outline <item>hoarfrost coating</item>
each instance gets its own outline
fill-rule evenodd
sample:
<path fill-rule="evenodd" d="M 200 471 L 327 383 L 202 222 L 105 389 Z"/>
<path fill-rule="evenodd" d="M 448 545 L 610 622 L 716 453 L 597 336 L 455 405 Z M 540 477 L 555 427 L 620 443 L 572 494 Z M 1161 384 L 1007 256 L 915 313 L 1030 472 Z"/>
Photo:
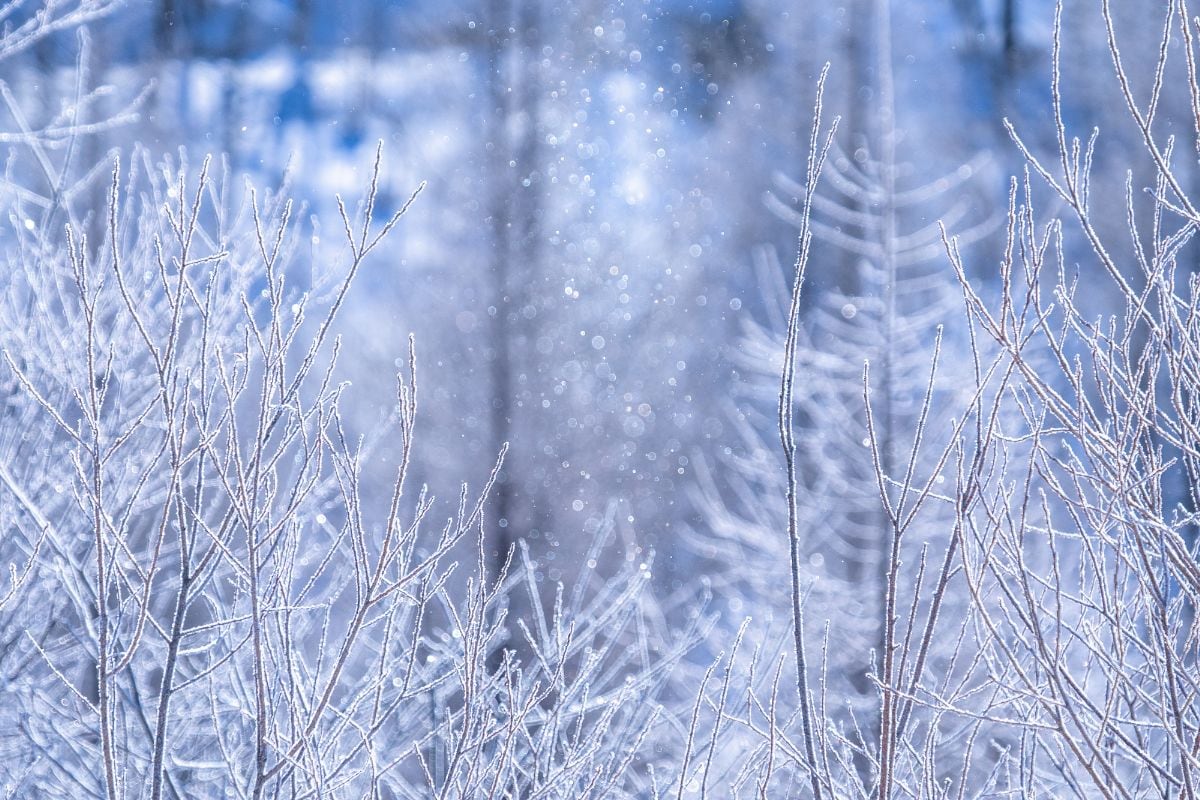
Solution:
<path fill-rule="evenodd" d="M 0 46 L 0 221 L 0 566 L 0 783 L 5 797 L 720 798 L 1196 796 L 1200 707 L 1196 701 L 1197 499 L 1196 169 L 1200 121 L 1194 2 L 853 1 L 840 6 L 751 0 L 628 3 L 513 0 L 242 4 L 77 0 L 4 6 Z"/>

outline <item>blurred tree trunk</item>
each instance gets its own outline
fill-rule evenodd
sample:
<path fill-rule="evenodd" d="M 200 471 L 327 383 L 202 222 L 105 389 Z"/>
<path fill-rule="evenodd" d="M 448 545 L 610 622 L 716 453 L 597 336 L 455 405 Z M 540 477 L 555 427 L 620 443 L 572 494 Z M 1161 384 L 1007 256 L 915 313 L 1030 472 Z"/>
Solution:
<path fill-rule="evenodd" d="M 976 33 L 982 33 L 986 27 L 985 17 L 979 0 L 953 0 L 955 10 L 962 19 L 969 31 Z"/>
<path fill-rule="evenodd" d="M 538 526 L 545 504 L 537 502 L 540 488 L 535 469 L 534 434 L 522 435 L 519 425 L 531 415 L 533 375 L 537 366 L 530 357 L 539 311 L 537 297 L 542 183 L 540 179 L 538 133 L 540 114 L 540 9 L 537 0 L 497 0 L 491 0 L 488 25 L 489 105 L 487 146 L 489 162 L 492 296 L 491 409 L 492 452 L 497 452 L 506 443 L 510 446 L 505 465 L 496 487 L 493 504 L 495 528 L 489 548 L 498 569 L 516 540 Z"/>
<path fill-rule="evenodd" d="M 874 0 L 851 0 L 844 28 L 844 50 L 848 73 L 848 95 L 841 129 L 845 132 L 842 140 L 847 149 L 845 154 L 859 170 L 863 168 L 870 154 L 870 147 L 874 126 L 871 110 L 875 107 L 872 97 L 875 87 L 873 61 L 873 35 L 877 10 Z M 840 249 L 840 266 L 837 278 L 838 286 L 847 294 L 858 295 L 864 288 L 858 278 L 860 256 Z M 870 231 L 858 229 L 847 232 L 856 237 L 870 236 Z M 867 210 L 857 202 L 852 211 L 861 212 Z"/>
<path fill-rule="evenodd" d="M 174 55 L 176 39 L 177 7 L 175 0 L 159 0 L 157 11 L 154 16 L 154 31 L 155 49 L 160 56 Z"/>
<path fill-rule="evenodd" d="M 1011 65 L 1016 57 L 1018 45 L 1017 32 L 1017 0 L 1004 0 L 1002 10 L 1002 35 L 1004 59 L 1006 64 Z"/>
<path fill-rule="evenodd" d="M 293 49 L 293 55 L 297 57 L 302 61 L 307 61 L 311 44 L 310 38 L 312 29 L 313 7 L 313 0 L 296 0 L 293 4 L 293 12 L 290 30 L 290 43 Z"/>
<path fill-rule="evenodd" d="M 242 67 L 246 57 L 248 49 L 251 16 L 247 4 L 240 4 L 235 13 L 236 20 L 221 71 L 221 79 L 223 83 L 221 97 L 221 118 L 223 129 L 224 152 L 228 154 L 232 166 L 236 168 L 240 165 L 239 144 L 242 117 L 240 105 L 241 96 L 239 71 Z"/>
<path fill-rule="evenodd" d="M 490 400 L 491 454 L 498 453 L 512 438 L 512 414 L 513 358 L 509 317 L 511 306 L 510 268 L 511 218 L 510 199 L 512 185 L 508 136 L 510 85 L 508 78 L 508 59 L 510 48 L 511 0 L 489 0 L 487 11 L 487 90 L 488 94 L 486 160 L 491 247 L 489 271 L 491 282 Z M 511 544 L 507 530 L 512 512 L 512 466 L 517 458 L 511 453 L 494 490 L 491 517 L 494 527 L 487 545 L 496 567 L 503 561 Z"/>
<path fill-rule="evenodd" d="M 546 298 L 541 290 L 546 278 L 541 268 L 541 225 L 544 185 L 539 167 L 541 154 L 540 142 L 542 77 L 541 72 L 542 25 L 541 0 L 517 0 L 517 49 L 514 70 L 518 76 L 514 93 L 515 108 L 513 198 L 515 202 L 512 236 L 514 285 L 510 286 L 513 299 L 512 311 L 516 312 L 515 329 L 511 333 L 520 360 L 518 407 L 524 409 L 520 416 L 528 422 L 542 410 L 536 400 L 541 381 L 537 377 L 544 370 L 537 361 L 535 345 Z M 542 438 L 535 427 L 525 432 L 525 440 L 515 454 L 521 460 L 513 463 L 525 485 L 517 487 L 520 504 L 508 529 L 510 546 L 518 538 L 543 532 L 549 519 L 546 498 L 546 476 L 537 466 L 544 458 L 538 447 Z"/>
<path fill-rule="evenodd" d="M 491 0 L 488 9 L 488 61 L 487 180 L 490 208 L 488 216 L 492 242 L 489 273 L 491 278 L 490 407 L 491 454 L 508 445 L 507 456 L 493 493 L 486 543 L 489 579 L 498 574 L 520 540 L 538 537 L 546 527 L 545 472 L 539 469 L 541 436 L 535 417 L 542 409 L 536 404 L 538 364 L 534 346 L 541 308 L 540 231 L 543 186 L 539 166 L 541 8 L 537 0 Z M 520 592 L 509 598 L 509 628 L 535 610 Z M 493 652 L 488 667 L 499 670 L 502 649 L 522 651 L 519 636 L 514 636 Z"/>
<path fill-rule="evenodd" d="M 174 97 L 167 91 L 157 91 L 158 117 L 164 130 L 176 123 L 186 129 L 190 128 L 189 89 L 190 78 L 189 71 L 191 52 L 184 27 L 183 13 L 177 0 L 158 0 L 156 13 L 153 18 L 154 55 L 149 64 L 151 75 L 169 70 L 175 71 L 177 83 Z"/>

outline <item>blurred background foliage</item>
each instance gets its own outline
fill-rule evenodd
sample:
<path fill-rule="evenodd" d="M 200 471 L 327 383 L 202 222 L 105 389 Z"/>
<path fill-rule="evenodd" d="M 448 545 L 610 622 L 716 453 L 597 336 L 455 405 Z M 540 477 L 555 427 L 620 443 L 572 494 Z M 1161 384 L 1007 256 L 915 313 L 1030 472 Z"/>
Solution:
<path fill-rule="evenodd" d="M 695 490 L 698 466 L 719 496 L 727 487 L 721 466 L 770 446 L 771 398 L 746 390 L 745 330 L 770 324 L 788 282 L 771 264 L 791 262 L 796 231 L 786 212 L 804 166 L 815 76 L 825 61 L 833 62 L 827 104 L 843 118 L 832 162 L 840 175 L 870 174 L 886 132 L 882 108 L 894 105 L 895 179 L 945 192 L 975 235 L 968 263 L 986 281 L 999 258 L 1007 180 L 1024 167 L 1000 120 L 1008 118 L 1039 153 L 1054 145 L 1048 114 L 1052 3 L 1042 0 L 917 0 L 885 6 L 887 0 L 828 3 L 766 0 L 480 0 L 301 1 L 130 0 L 79 37 L 74 30 L 49 37 L 0 67 L 34 128 L 61 113 L 82 58 L 85 84 L 112 88 L 95 99 L 97 119 L 132 108 L 122 127 L 82 141 L 89 158 L 136 138 L 156 153 L 224 154 L 232 174 L 288 185 L 313 217 L 312 260 L 319 263 L 339 234 L 332 197 L 361 187 L 378 139 L 389 152 L 378 213 L 394 210 L 422 179 L 430 184 L 402 230 L 363 275 L 340 323 L 349 377 L 365 388 L 350 395 L 362 431 L 387 420 L 391 378 L 409 332 L 417 334 L 425 388 L 418 476 L 451 475 L 480 484 L 503 440 L 513 443 L 496 496 L 493 548 L 498 557 L 515 538 L 528 541 L 542 578 L 561 579 L 611 512 L 632 559 L 644 547 L 658 551 L 657 580 L 668 592 L 732 556 L 711 533 L 711 510 Z M 1112 203 L 1114 225 L 1123 227 L 1124 147 L 1139 137 L 1117 98 L 1105 36 L 1091 0 L 1068 0 L 1064 15 L 1064 115 L 1071 130 L 1105 129 L 1095 160 L 1096 204 Z M 837 237 L 863 235 L 852 218 L 831 221 L 809 268 L 808 308 L 864 293 L 868 258 Z M 1127 1 L 1113 9 L 1129 53 L 1156 51 L 1162 19 Z M 1185 86 L 1167 85 L 1162 102 L 1164 126 L 1187 105 Z M 935 203 L 906 212 L 913 229 L 931 225 L 946 208 Z M 840 198 L 868 218 L 880 200 L 869 192 Z M 954 285 L 945 259 L 931 259 L 928 280 Z M 1139 65 L 1153 60 L 1130 58 L 1134 81 L 1149 82 Z M 376 457 L 397 458 L 385 441 Z M 1105 296 L 1083 298 L 1104 311 Z"/>

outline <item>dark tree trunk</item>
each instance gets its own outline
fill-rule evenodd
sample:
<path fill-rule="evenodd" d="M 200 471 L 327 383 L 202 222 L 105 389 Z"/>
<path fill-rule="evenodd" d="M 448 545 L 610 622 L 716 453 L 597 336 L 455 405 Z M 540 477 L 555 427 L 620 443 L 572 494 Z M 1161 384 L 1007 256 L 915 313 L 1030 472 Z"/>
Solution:
<path fill-rule="evenodd" d="M 1005 62 L 1011 68 L 1016 56 L 1018 47 L 1017 30 L 1017 0 L 1004 0 L 1002 10 L 1002 31 L 1003 51 Z"/>
<path fill-rule="evenodd" d="M 490 208 L 488 214 L 492 244 L 489 271 L 492 284 L 490 362 L 491 391 L 490 408 L 491 453 L 498 453 L 512 438 L 513 373 L 510 318 L 513 314 L 510 281 L 511 241 L 511 192 L 513 170 L 509 167 L 510 149 L 508 140 L 509 100 L 508 58 L 510 47 L 511 6 L 509 0 L 491 0 L 488 9 L 487 38 L 488 90 L 486 164 Z M 496 570 L 501 565 L 510 546 L 508 527 L 511 523 L 514 454 L 509 457 L 494 490 L 491 519 L 493 526 L 487 545 Z"/>
<path fill-rule="evenodd" d="M 534 413 L 524 399 L 531 397 L 536 368 L 526 355 L 532 349 L 537 323 L 536 291 L 538 271 L 542 182 L 539 169 L 538 125 L 540 116 L 540 10 L 537 0 L 518 0 L 515 8 L 510 0 L 492 0 L 488 34 L 488 120 L 487 153 L 490 200 L 489 218 L 493 244 L 490 268 L 494 312 L 491 319 L 491 429 L 493 453 L 507 443 L 510 449 L 492 501 L 494 528 L 488 548 L 498 571 L 516 540 L 536 526 L 538 509 L 533 440 L 523 441 L 516 423 Z"/>

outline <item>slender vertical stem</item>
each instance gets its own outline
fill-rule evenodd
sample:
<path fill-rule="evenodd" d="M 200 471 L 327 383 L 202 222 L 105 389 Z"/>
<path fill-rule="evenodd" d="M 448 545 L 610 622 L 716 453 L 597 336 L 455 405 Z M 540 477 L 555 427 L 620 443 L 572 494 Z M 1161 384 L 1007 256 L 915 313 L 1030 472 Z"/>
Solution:
<path fill-rule="evenodd" d="M 882 383 L 877 399 L 881 410 L 878 427 L 880 463 L 876 466 L 886 478 L 896 474 L 895 419 L 893 397 L 896 387 L 894 344 L 897 324 L 897 260 L 896 245 L 897 229 L 895 199 L 896 161 L 895 107 L 891 55 L 890 0 L 876 0 L 876 37 L 880 100 L 879 117 L 880 176 L 882 195 L 880 213 L 884 303 L 882 366 Z M 883 547 L 879 564 L 884 615 L 879 631 L 879 649 L 882 668 L 881 681 L 882 703 L 878 720 L 879 750 L 879 798 L 886 798 L 890 790 L 892 761 L 894 757 L 893 735 L 894 696 L 892 692 L 895 648 L 896 599 L 900 539 L 899 514 L 881 511 Z M 868 386 L 864 400 L 869 405 L 872 400 Z M 903 502 L 902 494 L 892 507 L 897 509 Z M 887 492 L 887 482 L 881 482 L 881 491 Z"/>
<path fill-rule="evenodd" d="M 106 547 L 103 511 L 103 465 L 100 428 L 101 409 L 100 384 L 103 379 L 97 372 L 96 355 L 96 308 L 99 293 L 89 285 L 86 248 L 80 246 L 76 269 L 76 280 L 80 295 L 86 327 L 86 357 L 88 389 L 88 412 L 90 432 L 92 526 L 94 531 L 97 578 L 98 646 L 97 669 L 101 745 L 107 798 L 117 799 L 116 770 L 113 742 L 114 725 L 109 666 L 110 656 L 107 565 L 108 555 Z M 116 235 L 117 195 L 119 165 L 113 171 L 113 187 L 108 207 L 113 249 L 117 248 Z"/>
<path fill-rule="evenodd" d="M 810 140 L 805 192 L 794 272 L 778 407 L 779 432 L 786 465 L 791 591 L 795 656 L 805 752 L 814 799 L 819 800 L 823 796 L 817 766 L 813 718 L 807 672 L 807 661 L 804 642 L 800 566 L 801 545 L 798 526 L 798 481 L 796 459 L 796 444 L 793 429 L 795 362 L 798 341 L 800 300 L 811 246 L 811 213 L 816 184 L 838 124 L 838 118 L 834 119 L 823 145 L 820 140 L 824 87 L 829 68 L 826 63 L 818 80 Z"/>

